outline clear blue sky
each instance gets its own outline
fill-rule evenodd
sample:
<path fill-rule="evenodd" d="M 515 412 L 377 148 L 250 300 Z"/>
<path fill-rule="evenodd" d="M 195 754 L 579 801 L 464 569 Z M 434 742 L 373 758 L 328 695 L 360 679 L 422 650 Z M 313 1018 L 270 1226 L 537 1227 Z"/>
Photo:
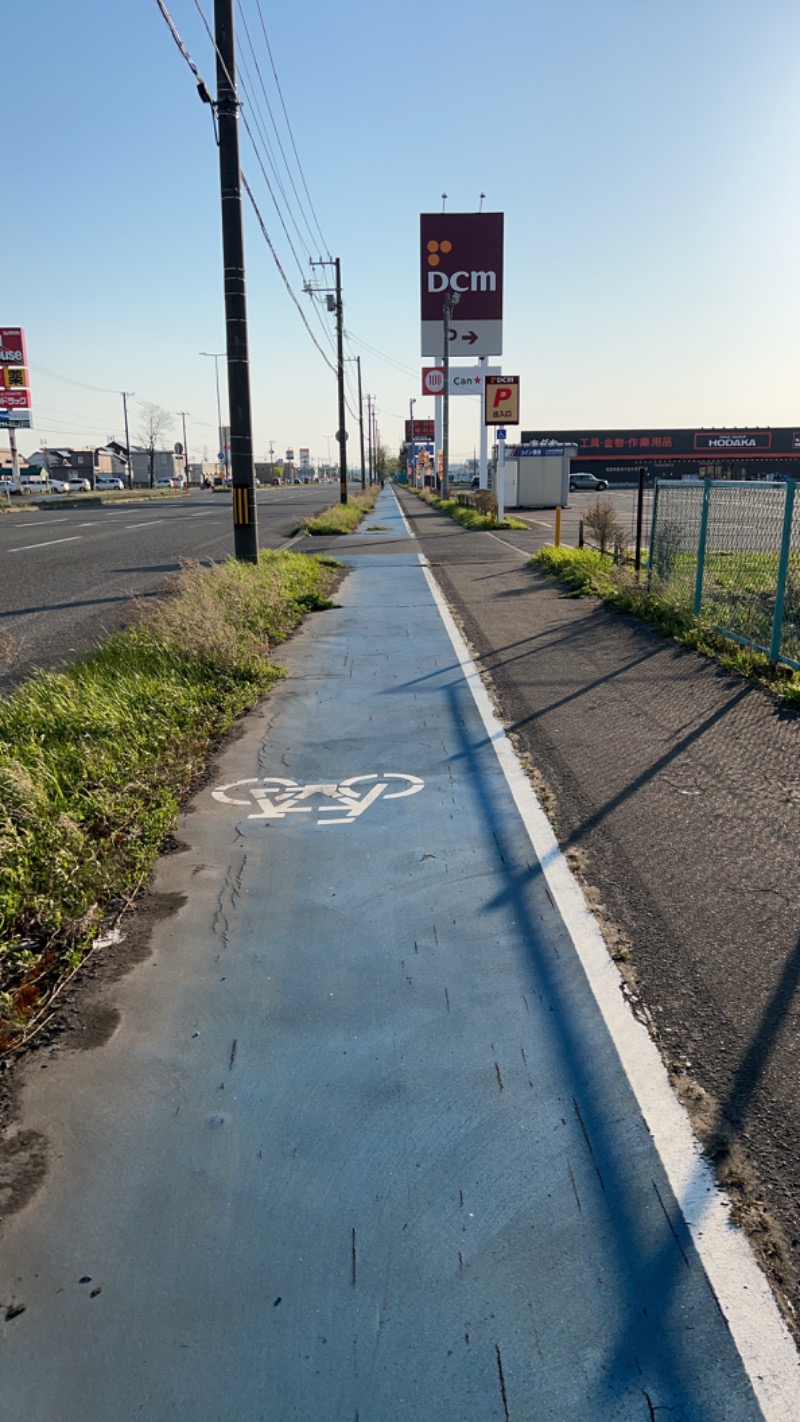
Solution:
<path fill-rule="evenodd" d="M 420 393 L 419 315 L 418 220 L 421 211 L 468 211 L 479 205 L 506 214 L 505 372 L 521 376 L 522 424 L 531 427 L 799 424 L 800 12 L 795 0 L 549 0 L 371 5 L 355 0 L 289 6 L 238 0 L 236 11 L 247 115 L 260 152 L 242 131 L 242 163 L 290 283 L 330 358 L 333 320 L 301 293 L 320 246 L 264 41 L 263 18 L 304 176 L 328 253 L 341 256 L 349 353 L 361 353 L 364 389 L 376 396 L 382 440 L 396 450 L 412 395 L 418 418 L 433 412 Z M 121 389 L 188 417 L 190 455 L 217 453 L 214 366 L 197 353 L 224 349 L 218 173 L 212 121 L 154 0 L 6 1 L 3 18 L 6 148 L 4 274 L 0 324 L 27 328 L 36 425 L 19 446 L 95 443 L 123 433 Z M 311 342 L 245 199 L 255 456 L 306 446 L 324 460 L 337 423 L 335 377 Z M 214 86 L 214 55 L 199 9 L 213 22 L 213 0 L 167 0 L 175 23 L 208 86 Z M 453 401 L 452 450 L 470 455 L 478 435 L 478 401 Z M 277 200 L 300 261 L 295 259 L 258 164 L 269 166 L 259 128 L 268 139 L 284 187 Z M 268 98 L 289 163 L 290 181 L 269 119 Z M 132 401 L 131 436 L 135 439 L 140 406 Z M 357 450 L 357 427 L 350 416 L 350 450 Z"/>

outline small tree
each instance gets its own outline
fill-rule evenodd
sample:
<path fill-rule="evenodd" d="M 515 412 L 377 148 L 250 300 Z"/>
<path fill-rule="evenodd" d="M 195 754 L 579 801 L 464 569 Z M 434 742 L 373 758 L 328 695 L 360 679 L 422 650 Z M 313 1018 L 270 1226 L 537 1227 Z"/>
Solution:
<path fill-rule="evenodd" d="M 150 488 L 154 487 L 154 459 L 156 450 L 163 437 L 167 434 L 174 424 L 174 417 L 166 410 L 154 404 L 146 402 L 143 407 L 139 429 L 139 437 L 148 455 L 149 477 Z"/>
<path fill-rule="evenodd" d="M 589 508 L 584 516 L 584 523 L 598 541 L 601 555 L 605 554 L 610 547 L 624 546 L 626 538 L 625 529 L 619 520 L 613 503 L 609 500 L 597 500 Z"/>

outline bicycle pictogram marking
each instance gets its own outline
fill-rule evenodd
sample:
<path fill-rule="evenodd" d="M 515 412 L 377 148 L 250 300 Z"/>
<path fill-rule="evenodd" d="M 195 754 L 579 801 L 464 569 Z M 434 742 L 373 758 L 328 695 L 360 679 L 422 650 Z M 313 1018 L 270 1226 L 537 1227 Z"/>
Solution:
<path fill-rule="evenodd" d="M 353 776 L 340 781 L 305 784 L 281 777 L 273 776 L 240 780 L 214 789 L 211 795 L 220 803 L 244 807 L 255 803 L 257 808 L 246 817 L 250 820 L 283 820 L 290 814 L 319 815 L 314 824 L 321 826 L 353 823 L 380 799 L 395 800 L 419 793 L 424 787 L 424 781 L 419 776 L 387 772 Z"/>

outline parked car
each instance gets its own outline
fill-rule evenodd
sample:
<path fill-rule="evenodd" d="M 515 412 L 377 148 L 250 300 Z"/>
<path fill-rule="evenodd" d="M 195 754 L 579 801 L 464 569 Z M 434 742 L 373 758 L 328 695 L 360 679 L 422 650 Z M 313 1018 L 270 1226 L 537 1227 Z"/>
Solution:
<path fill-rule="evenodd" d="M 88 479 L 83 477 L 70 475 L 66 481 L 67 487 L 67 492 L 73 493 L 80 492 L 91 492 L 91 485 Z"/>
<path fill-rule="evenodd" d="M 95 486 L 97 490 L 107 490 L 111 489 L 118 490 L 123 490 L 125 487 L 124 481 L 119 477 L 105 474 L 100 474 L 96 477 Z"/>
<path fill-rule="evenodd" d="M 51 477 L 48 482 L 48 487 L 50 492 L 59 494 L 63 494 L 69 492 L 69 486 L 66 480 Z"/>
<path fill-rule="evenodd" d="M 607 490 L 609 486 L 607 481 L 596 477 L 590 473 L 575 473 L 570 475 L 569 486 L 570 491 L 580 491 L 599 492 Z"/>
<path fill-rule="evenodd" d="M 167 476 L 160 476 L 155 478 L 154 483 L 154 488 L 173 488 L 177 487 L 177 481 L 174 479 Z"/>

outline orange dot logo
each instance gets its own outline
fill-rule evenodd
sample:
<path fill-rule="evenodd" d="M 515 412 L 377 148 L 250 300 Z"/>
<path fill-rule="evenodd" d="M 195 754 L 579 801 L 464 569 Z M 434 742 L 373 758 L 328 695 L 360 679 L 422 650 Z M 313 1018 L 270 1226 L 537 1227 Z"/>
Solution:
<path fill-rule="evenodd" d="M 452 249 L 452 244 L 448 239 L 441 242 L 432 240 L 427 243 L 428 258 L 427 259 L 429 266 L 434 267 L 438 266 L 440 262 L 440 257 L 439 253 L 448 254 Z"/>

